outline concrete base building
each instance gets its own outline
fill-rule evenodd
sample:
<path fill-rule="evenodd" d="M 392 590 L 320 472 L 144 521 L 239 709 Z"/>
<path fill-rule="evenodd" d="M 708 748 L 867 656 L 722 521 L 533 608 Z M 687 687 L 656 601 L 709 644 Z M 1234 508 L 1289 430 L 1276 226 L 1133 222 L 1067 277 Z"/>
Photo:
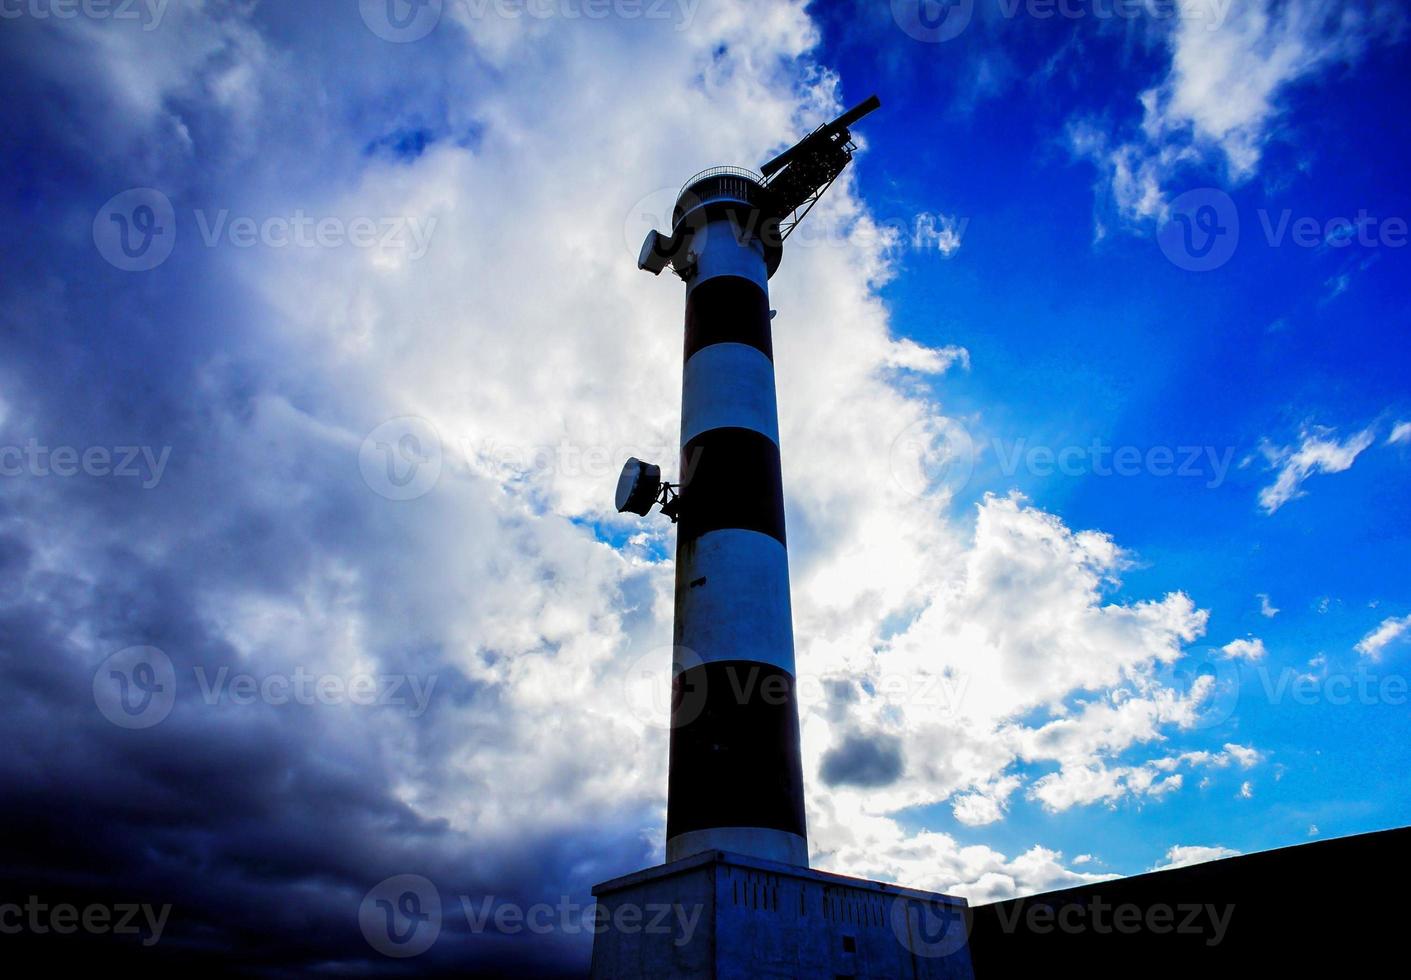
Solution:
<path fill-rule="evenodd" d="M 593 892 L 611 926 L 595 938 L 591 975 L 596 980 L 811 978 L 871 980 L 973 980 L 966 928 L 967 907 L 964 899 L 821 872 L 803 867 L 713 850 L 599 884 Z"/>

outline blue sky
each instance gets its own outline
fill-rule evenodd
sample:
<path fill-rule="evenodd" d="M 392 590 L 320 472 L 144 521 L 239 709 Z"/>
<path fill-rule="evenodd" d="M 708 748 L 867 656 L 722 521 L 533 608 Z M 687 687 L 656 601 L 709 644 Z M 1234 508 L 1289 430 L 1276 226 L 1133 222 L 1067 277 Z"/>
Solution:
<path fill-rule="evenodd" d="M 1043 4 L 806 4 L 691 0 L 588 17 L 570 0 L 525 9 L 445 0 L 397 27 L 380 4 L 154 3 L 133 19 L 30 5 L 0 24 L 13 94 L 4 104 L 0 366 L 0 640 L 4 880 L 42 894 L 108 890 L 175 911 L 154 956 L 217 955 L 251 969 L 372 973 L 582 970 L 588 938 L 563 919 L 542 935 L 488 931 L 457 912 L 469 905 L 585 902 L 592 883 L 663 860 L 673 536 L 669 523 L 614 514 L 611 492 L 623 458 L 672 459 L 679 421 L 682 288 L 635 270 L 637 247 L 689 175 L 713 164 L 753 165 L 874 91 L 856 161 L 794 236 L 771 286 L 812 865 L 990 901 L 1185 862 L 1406 824 L 1411 617 L 1407 255 L 1406 17 L 1399 3 L 1185 0 L 1130 19 L 1076 1 L 1052 18 Z M 360 925 L 359 912 L 408 874 L 443 903 L 438 937 L 409 963 Z"/>
<path fill-rule="evenodd" d="M 1257 785 L 1263 804 L 1235 798 L 1227 779 L 1192 798 L 1150 807 L 1052 815 L 1018 802 L 984 842 L 1011 848 L 1039 833 L 1070 854 L 1098 838 L 1112 868 L 1158 864 L 1164 840 L 1214 833 L 1222 846 L 1251 850 L 1405 823 L 1405 749 L 1406 704 L 1270 704 L 1282 670 L 1307 672 L 1309 659 L 1325 657 L 1331 671 L 1371 670 L 1368 689 L 1397 701 L 1394 665 L 1366 665 L 1353 646 L 1386 618 L 1407 613 L 1407 446 L 1384 444 L 1406 412 L 1407 255 L 1395 236 L 1332 249 L 1320 243 L 1331 221 L 1399 218 L 1411 205 L 1394 163 L 1408 154 L 1405 128 L 1386 125 L 1380 106 L 1408 85 L 1399 33 L 1372 43 L 1361 57 L 1281 89 L 1257 173 L 1235 181 L 1217 149 L 1172 170 L 1168 195 L 1214 187 L 1230 193 L 1241 219 L 1239 245 L 1227 263 L 1207 273 L 1180 269 L 1157 247 L 1157 222 L 1128 221 L 1094 190 L 1095 165 L 1071 151 L 1074 120 L 1099 119 L 1110 134 L 1136 129 L 1144 112 L 1135 95 L 1160 80 L 1170 62 L 1164 44 L 1118 19 L 1098 20 L 1103 5 L 1077 5 L 1087 18 L 992 17 L 1002 6 L 982 3 L 966 32 L 937 44 L 914 41 L 883 16 L 861 31 L 853 11 L 824 18 L 824 58 L 838 69 L 849 101 L 869 86 L 886 90 L 888 111 L 868 122 L 869 153 L 858 169 L 861 194 L 879 211 L 943 213 L 967 220 L 962 247 L 952 256 L 915 250 L 883 292 L 895 316 L 920 343 L 963 345 L 974 366 L 937 386 L 937 397 L 950 411 L 982 417 L 981 463 L 960 498 L 1013 486 L 1075 527 L 1101 527 L 1134 553 L 1119 596 L 1182 588 L 1212 613 L 1202 650 L 1248 634 L 1265 640 L 1264 675 L 1241 667 L 1239 710 L 1202 737 L 1254 741 L 1278 761 Z M 1309 483 L 1308 494 L 1269 515 L 1255 499 L 1270 475 L 1259 445 L 1294 442 L 1310 423 L 1348 433 L 1373 428 L 1377 438 L 1352 470 Z M 1104 447 L 1170 447 L 1192 475 L 1093 475 L 1092 454 L 1075 463 L 1082 476 L 1004 463 L 1018 447 L 1090 447 L 1095 440 Z M 1269 241 L 1286 214 L 1317 221 L 1319 247 Z M 1280 612 L 1264 616 L 1256 592 L 1267 595 Z M 923 808 L 917 823 L 937 819 L 937 808 Z M 994 80 L 977 95 L 977 76 Z"/>

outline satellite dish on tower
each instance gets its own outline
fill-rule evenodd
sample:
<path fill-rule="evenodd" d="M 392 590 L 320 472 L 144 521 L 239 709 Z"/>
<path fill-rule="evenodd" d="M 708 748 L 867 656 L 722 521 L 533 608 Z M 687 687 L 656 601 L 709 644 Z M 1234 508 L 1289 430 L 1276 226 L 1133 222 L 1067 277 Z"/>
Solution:
<path fill-rule="evenodd" d="M 631 457 L 624 465 L 619 478 L 615 500 L 617 511 L 621 513 L 632 513 L 641 516 L 648 515 L 653 505 L 660 503 L 664 514 L 675 524 L 681 501 L 675 487 L 662 481 L 660 467 Z"/>
<path fill-rule="evenodd" d="M 616 494 L 616 506 L 619 513 L 634 513 L 644 517 L 655 503 L 661 484 L 659 466 L 646 463 L 632 456 L 625 464 L 619 478 Z"/>

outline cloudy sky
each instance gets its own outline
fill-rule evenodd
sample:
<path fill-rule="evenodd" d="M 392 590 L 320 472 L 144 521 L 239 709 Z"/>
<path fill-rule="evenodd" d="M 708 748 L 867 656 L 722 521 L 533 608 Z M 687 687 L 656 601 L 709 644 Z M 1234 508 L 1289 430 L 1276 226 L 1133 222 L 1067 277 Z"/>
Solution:
<path fill-rule="evenodd" d="M 712 0 L 75 3 L 5 0 L 0 368 L 0 766 L 5 890 L 172 906 L 158 950 L 222 953 L 254 969 L 392 974 L 409 969 L 360 929 L 359 910 L 389 876 L 432 881 L 444 924 L 416 971 L 521 962 L 537 970 L 582 970 L 590 939 L 562 912 L 539 931 L 479 928 L 464 907 L 585 903 L 592 883 L 663 860 L 672 526 L 613 514 L 612 486 L 625 456 L 671 461 L 679 422 L 682 287 L 635 270 L 636 248 L 690 174 L 713 164 L 756 165 L 843 107 L 877 91 L 885 107 L 859 128 L 859 157 L 793 239 L 771 284 L 812 865 L 989 901 L 1152 868 L 1406 824 L 1411 606 L 1407 269 L 1407 18 L 1397 2 L 1228 0 L 811 4 Z"/>

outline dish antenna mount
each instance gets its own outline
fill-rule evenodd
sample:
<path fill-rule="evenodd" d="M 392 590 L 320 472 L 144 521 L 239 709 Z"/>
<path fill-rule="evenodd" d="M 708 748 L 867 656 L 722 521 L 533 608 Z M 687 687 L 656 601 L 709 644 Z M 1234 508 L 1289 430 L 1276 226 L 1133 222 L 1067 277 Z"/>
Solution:
<path fill-rule="evenodd" d="M 694 266 L 689 242 L 693 232 L 721 209 L 747 210 L 766 247 L 769 274 L 776 269 L 786 239 L 851 161 L 855 148 L 849 127 L 881 106 L 875 94 L 809 134 L 793 146 L 764 164 L 757 175 L 741 168 L 719 167 L 698 174 L 685 184 L 674 209 L 672 234 L 665 235 L 655 230 L 648 233 L 639 257 L 639 268 L 657 275 L 669 264 L 680 277 L 687 278 Z"/>

